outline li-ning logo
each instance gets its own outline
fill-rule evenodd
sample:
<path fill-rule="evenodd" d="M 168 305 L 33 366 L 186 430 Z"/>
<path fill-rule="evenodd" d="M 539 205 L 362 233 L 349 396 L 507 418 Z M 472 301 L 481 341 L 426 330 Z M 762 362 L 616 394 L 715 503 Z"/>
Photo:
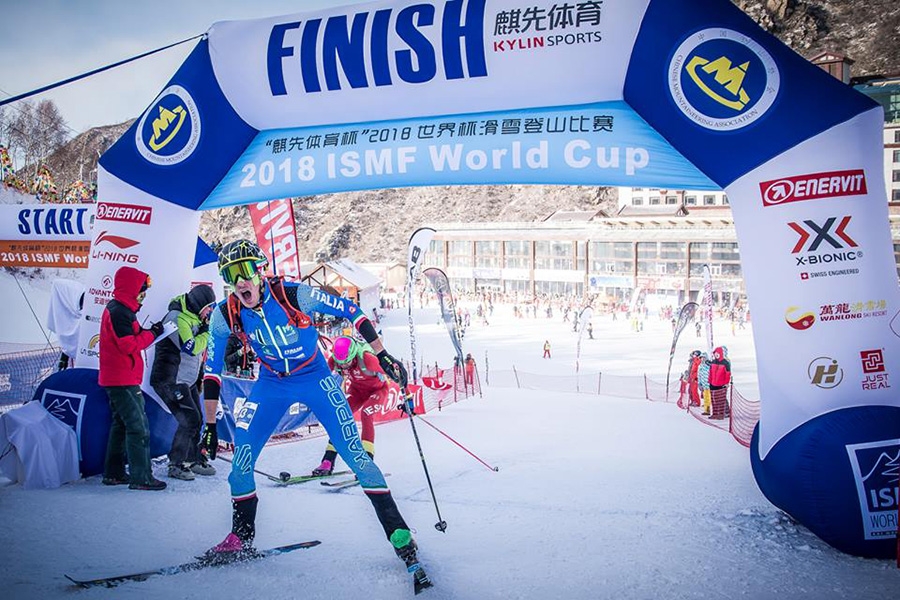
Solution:
<path fill-rule="evenodd" d="M 749 37 L 729 29 L 710 28 L 696 32 L 685 40 L 677 49 L 669 65 L 669 90 L 679 109 L 690 119 L 702 127 L 713 130 L 728 131 L 743 128 L 763 116 L 773 104 L 780 87 L 780 75 L 773 58 L 761 45 Z"/>
<path fill-rule="evenodd" d="M 854 261 L 863 256 L 862 251 L 847 250 L 847 248 L 857 248 L 858 244 L 846 231 L 851 220 L 851 216 L 845 216 L 838 222 L 836 217 L 830 217 L 821 225 L 811 220 L 805 220 L 801 222 L 789 222 L 788 225 L 799 237 L 791 251 L 791 254 L 808 253 L 801 256 L 796 256 L 796 265 L 801 266 L 850 261 Z M 827 243 L 826 249 L 831 248 L 843 251 L 839 252 L 826 252 L 818 253 L 823 243 Z"/>
<path fill-rule="evenodd" d="M 900 439 L 892 439 L 846 446 L 857 488 L 863 522 L 865 540 L 887 540 L 896 537 L 898 523 L 897 519 L 900 496 L 898 489 L 898 472 L 900 472 Z"/>
<path fill-rule="evenodd" d="M 98 248 L 101 244 L 110 244 L 121 250 L 126 250 L 139 244 L 140 242 L 120 236 L 110 234 L 106 231 L 102 231 L 93 242 L 92 249 L 91 258 L 96 259 L 114 262 L 135 264 L 140 257 L 136 254 L 114 250 L 109 250 Z"/>
<path fill-rule="evenodd" d="M 789 306 L 785 313 L 785 320 L 788 325 L 794 329 L 802 331 L 810 328 L 815 323 L 816 319 L 814 312 L 804 312 L 798 315 L 797 313 L 802 310 L 800 307 L 794 306 Z"/>
<path fill-rule="evenodd" d="M 865 177 L 863 170 L 851 170 L 828 172 L 804 175 L 769 181 L 759 183 L 764 206 L 773 206 L 801 201 L 846 196 L 868 194 Z"/>
<path fill-rule="evenodd" d="M 823 356 L 813 359 L 808 366 L 808 376 L 812 384 L 823 389 L 831 389 L 838 386 L 843 381 L 843 369 L 840 368 L 838 361 L 832 358 Z"/>
<path fill-rule="evenodd" d="M 172 85 L 162 92 L 142 117 L 136 130 L 136 146 L 142 156 L 151 163 L 162 165 L 173 165 L 182 161 L 192 153 L 199 143 L 201 128 L 198 109 L 193 99 L 186 89 L 177 85 Z"/>

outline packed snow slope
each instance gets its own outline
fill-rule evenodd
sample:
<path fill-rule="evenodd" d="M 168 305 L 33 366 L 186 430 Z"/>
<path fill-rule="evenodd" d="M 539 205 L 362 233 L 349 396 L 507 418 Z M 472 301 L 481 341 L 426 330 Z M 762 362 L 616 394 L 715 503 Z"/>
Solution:
<path fill-rule="evenodd" d="M 421 558 L 436 586 L 422 594 L 423 600 L 546 599 L 882 599 L 897 597 L 900 573 L 890 561 L 863 560 L 836 552 L 769 504 L 753 482 L 747 450 L 721 431 L 704 426 L 671 404 L 554 392 L 485 387 L 483 398 L 472 398 L 425 417 L 500 471 L 492 472 L 420 421 L 417 428 L 447 532 L 434 529 L 437 517 L 408 421 L 396 422 L 377 428 L 376 456 L 404 516 L 415 531 Z M 183 562 L 221 540 L 231 527 L 227 464 L 217 460 L 218 475 L 189 482 L 172 481 L 163 493 L 103 487 L 97 476 L 54 490 L 24 492 L 19 485 L 0 486 L 0 586 L 6 599 L 75 598 L 62 574 L 91 577 L 138 571 Z M 74 593 L 80 599 L 275 598 L 392 600 L 412 596 L 412 581 L 388 544 L 369 504 L 358 487 L 335 493 L 315 483 L 283 488 L 258 477 L 259 507 L 257 545 L 264 547 L 313 539 L 323 541 L 318 547 L 249 564 L 225 567 Z M 549 375 L 573 373 L 575 337 L 561 318 L 513 320 L 510 306 L 498 306 L 489 326 L 472 325 L 463 344 L 477 358 L 483 379 L 485 350 L 492 368 L 518 368 Z M 632 333 L 628 323 L 599 316 L 594 322 L 594 340 L 582 342 L 582 370 L 611 370 L 620 374 L 665 373 L 672 328 L 663 323 L 649 323 L 643 333 Z M 321 439 L 267 447 L 256 467 L 264 471 L 302 473 L 318 464 L 324 443 Z M 416 311 L 420 348 L 426 361 L 446 364 L 452 354 L 434 308 Z M 722 329 L 720 342 L 732 348 L 743 381 L 754 381 L 751 332 Z M 383 323 L 388 349 L 400 356 L 410 353 L 405 311 L 394 311 Z M 553 359 L 539 358 L 545 338 L 554 345 Z M 693 337 L 680 342 L 677 361 L 692 349 Z"/>

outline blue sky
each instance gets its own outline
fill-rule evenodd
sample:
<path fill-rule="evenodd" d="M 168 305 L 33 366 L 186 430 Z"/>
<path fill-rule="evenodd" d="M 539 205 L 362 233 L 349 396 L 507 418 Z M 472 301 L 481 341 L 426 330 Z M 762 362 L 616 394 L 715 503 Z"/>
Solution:
<path fill-rule="evenodd" d="M 362 3 L 358 0 L 157 0 L 151 2 L 112 0 L 0 0 L 0 98 L 7 98 L 203 33 L 215 22 L 289 14 L 336 6 Z M 138 116 L 155 97 L 195 45 L 194 41 L 31 98 L 32 100 L 53 99 L 74 135 L 91 127 L 118 123 Z M 16 103 L 5 107 L 14 112 Z"/>

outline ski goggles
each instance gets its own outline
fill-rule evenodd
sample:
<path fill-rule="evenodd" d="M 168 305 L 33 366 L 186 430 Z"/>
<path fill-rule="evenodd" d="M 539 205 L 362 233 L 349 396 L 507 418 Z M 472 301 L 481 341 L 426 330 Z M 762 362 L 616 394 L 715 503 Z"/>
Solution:
<path fill-rule="evenodd" d="M 147 276 L 146 280 L 145 281 L 142 285 L 139 293 L 145 293 L 152 285 L 152 281 L 150 276 Z"/>
<path fill-rule="evenodd" d="M 221 275 L 226 283 L 233 286 L 237 284 L 239 280 L 243 279 L 248 280 L 253 280 L 255 276 L 257 280 L 260 273 L 259 268 L 256 262 L 251 260 L 243 260 L 245 261 L 236 262 L 229 264 L 222 268 Z"/>
<path fill-rule="evenodd" d="M 344 364 L 355 358 L 358 352 L 358 344 L 352 339 L 348 337 L 338 337 L 335 341 L 333 347 L 333 358 L 337 363 Z"/>

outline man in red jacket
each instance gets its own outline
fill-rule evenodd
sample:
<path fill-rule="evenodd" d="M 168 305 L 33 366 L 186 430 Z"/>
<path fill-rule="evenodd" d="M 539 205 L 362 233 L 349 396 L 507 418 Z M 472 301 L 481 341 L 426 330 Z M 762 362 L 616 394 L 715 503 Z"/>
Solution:
<path fill-rule="evenodd" d="M 113 299 L 107 305 L 101 317 L 99 345 L 100 349 L 98 382 L 105 390 L 109 398 L 112 420 L 104 466 L 103 485 L 129 484 L 129 489 L 146 490 L 161 490 L 166 488 L 166 483 L 152 477 L 149 446 L 149 427 L 140 386 L 143 377 L 144 361 L 141 352 L 152 344 L 164 329 L 162 322 L 155 323 L 148 329 L 142 329 L 136 318 L 151 282 L 147 274 L 132 267 L 124 266 L 118 269 L 114 277 Z M 125 469 L 126 455 L 131 477 L 126 476 Z"/>

